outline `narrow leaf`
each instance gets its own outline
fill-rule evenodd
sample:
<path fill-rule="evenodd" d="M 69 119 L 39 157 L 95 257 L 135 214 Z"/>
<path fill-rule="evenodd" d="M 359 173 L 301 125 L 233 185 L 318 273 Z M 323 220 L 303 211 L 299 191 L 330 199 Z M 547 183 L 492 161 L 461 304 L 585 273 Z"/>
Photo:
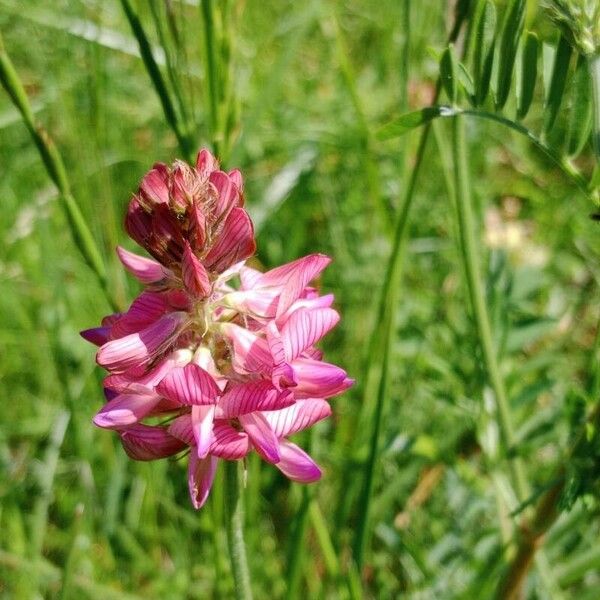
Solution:
<path fill-rule="evenodd" d="M 592 126 L 592 103 L 590 95 L 590 81 L 586 58 L 581 55 L 578 60 L 571 88 L 571 105 L 569 117 L 567 143 L 567 151 L 569 156 L 573 157 L 580 154 L 589 137 Z"/>
<path fill-rule="evenodd" d="M 420 110 L 407 113 L 401 116 L 380 128 L 377 134 L 377 138 L 381 140 L 386 140 L 398 137 L 407 133 L 415 128 L 423 125 L 440 116 L 451 116 L 455 114 L 455 110 L 447 106 L 431 106 Z"/>
<path fill-rule="evenodd" d="M 524 22 L 525 0 L 513 0 L 507 8 L 503 24 L 500 42 L 499 65 L 497 83 L 496 108 L 499 109 L 503 108 L 508 98 L 512 80 L 512 75 L 518 47 L 519 40 L 522 32 Z"/>
<path fill-rule="evenodd" d="M 531 105 L 533 98 L 537 75 L 538 44 L 538 39 L 535 33 L 528 32 L 523 45 L 521 61 L 520 75 L 517 86 L 517 118 L 520 120 L 526 116 Z"/>
<path fill-rule="evenodd" d="M 473 57 L 474 93 L 476 106 L 481 105 L 485 100 L 488 94 L 491 78 L 495 46 L 496 11 L 494 3 L 490 0 L 486 0 L 481 11 L 476 25 L 475 34 L 475 43 Z"/>
<path fill-rule="evenodd" d="M 445 91 L 451 104 L 455 104 L 457 97 L 457 68 L 456 59 L 452 45 L 450 45 L 443 52 L 440 63 L 440 71 L 441 81 Z"/>
<path fill-rule="evenodd" d="M 570 60 L 572 52 L 572 47 L 565 37 L 561 35 L 556 51 L 548 93 L 546 100 L 546 117 L 544 125 L 544 133 L 548 133 L 552 128 L 554 124 L 560 108 L 565 89 Z"/>

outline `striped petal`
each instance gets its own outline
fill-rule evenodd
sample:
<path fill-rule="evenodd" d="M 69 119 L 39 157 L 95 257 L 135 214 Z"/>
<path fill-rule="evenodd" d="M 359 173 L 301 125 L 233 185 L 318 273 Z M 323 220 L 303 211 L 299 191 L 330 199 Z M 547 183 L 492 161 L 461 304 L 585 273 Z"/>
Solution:
<path fill-rule="evenodd" d="M 271 428 L 269 423 L 262 413 L 255 412 L 239 416 L 239 421 L 248 435 L 259 455 L 268 462 L 272 463 L 276 463 L 280 460 L 279 445 L 279 441 Z"/>
<path fill-rule="evenodd" d="M 296 379 L 297 385 L 294 389 L 295 396 L 299 398 L 328 398 L 347 390 L 354 382 L 352 379 L 348 378 L 346 372 L 342 369 L 334 365 L 316 360 L 301 358 L 297 358 L 292 365 Z"/>
<path fill-rule="evenodd" d="M 294 405 L 280 410 L 264 412 L 262 414 L 269 424 L 271 431 L 279 438 L 286 437 L 311 426 L 317 422 L 326 418 L 331 415 L 331 408 L 325 400 L 319 399 L 306 399 L 304 400 L 297 400 Z"/>
<path fill-rule="evenodd" d="M 182 367 L 175 367 L 169 371 L 156 387 L 158 393 L 182 405 L 207 405 L 214 404 L 217 396 L 220 390 L 211 375 L 195 363 L 190 363 Z"/>
<path fill-rule="evenodd" d="M 172 313 L 165 316 L 140 332 L 133 333 L 121 338 L 109 341 L 100 348 L 96 356 L 96 360 L 100 366 L 117 373 L 122 373 L 135 366 L 146 364 L 160 347 L 169 343 L 169 339 L 176 333 L 182 322 L 183 316 L 177 313 Z"/>
<path fill-rule="evenodd" d="M 239 192 L 237 187 L 229 176 L 229 175 L 221 171 L 213 171 L 209 176 L 209 180 L 216 190 L 217 196 L 217 201 L 214 210 L 214 215 L 216 220 L 225 219 L 230 212 L 238 203 Z"/>
<path fill-rule="evenodd" d="M 142 424 L 135 424 L 120 433 L 122 444 L 128 456 L 134 460 L 147 461 L 163 458 L 174 455 L 185 448 L 186 444 L 168 433 L 164 427 L 150 426 Z"/>
<path fill-rule="evenodd" d="M 149 258 L 143 257 L 128 251 L 120 246 L 117 246 L 116 252 L 123 266 L 135 277 L 142 283 L 147 284 L 158 282 L 165 278 L 166 274 L 164 268 L 157 262 Z"/>
<path fill-rule="evenodd" d="M 244 431 L 239 431 L 233 427 L 226 421 L 215 421 L 213 428 L 214 439 L 210 449 L 210 454 L 229 460 L 238 460 L 246 456 L 250 450 L 250 443 L 248 435 Z"/>
<path fill-rule="evenodd" d="M 273 360 L 268 347 L 267 341 L 244 328 L 234 324 L 226 323 L 221 326 L 223 332 L 231 342 L 233 346 L 233 366 L 240 373 L 269 372 L 273 365 Z"/>
<path fill-rule="evenodd" d="M 156 292 L 144 291 L 134 300 L 128 310 L 113 326 L 111 330 L 111 339 L 117 339 L 146 328 L 156 321 L 167 312 L 169 312 L 169 306 L 167 294 Z"/>
<path fill-rule="evenodd" d="M 245 210 L 241 208 L 233 208 L 226 219 L 221 232 L 212 248 L 204 260 L 206 267 L 211 271 L 222 272 L 230 266 L 252 255 L 256 249 L 253 226 L 251 221 Z"/>
<path fill-rule="evenodd" d="M 193 406 L 191 414 L 191 423 L 196 445 L 197 454 L 200 459 L 205 458 L 208 454 L 214 439 L 213 430 L 213 423 L 215 411 L 215 406 Z"/>
<path fill-rule="evenodd" d="M 120 394 L 105 404 L 96 415 L 93 420 L 98 427 L 113 429 L 121 428 L 138 422 L 151 412 L 159 401 L 160 397 L 156 394 L 148 393 L 150 394 Z"/>
<path fill-rule="evenodd" d="M 144 177 L 140 185 L 140 192 L 144 198 L 152 204 L 167 204 L 169 201 L 169 193 L 168 182 L 169 176 L 168 167 L 162 163 L 156 163 L 153 167 Z"/>
<path fill-rule="evenodd" d="M 211 152 L 206 149 L 201 149 L 198 154 L 196 161 L 196 168 L 199 174 L 204 178 L 208 178 L 211 172 L 215 171 L 219 168 L 219 164 L 216 158 L 212 154 Z"/>
<path fill-rule="evenodd" d="M 268 381 L 257 381 L 255 382 L 245 383 L 234 386 L 225 393 L 219 400 L 219 405 L 218 409 L 220 418 L 234 418 L 255 411 L 274 410 L 288 406 L 294 403 L 294 397 L 288 392 L 282 392 L 277 389 Z"/>
<path fill-rule="evenodd" d="M 280 443 L 280 451 L 281 459 L 275 466 L 287 477 L 293 481 L 301 483 L 309 483 L 314 482 L 320 479 L 322 474 L 321 470 L 308 454 L 296 445 L 283 439 Z"/>
<path fill-rule="evenodd" d="M 184 284 L 189 293 L 198 298 L 206 298 L 210 293 L 212 288 L 208 273 L 198 258 L 194 255 L 188 242 L 186 240 L 182 261 L 182 276 Z"/>
<path fill-rule="evenodd" d="M 218 459 L 215 457 L 211 456 L 204 459 L 200 459 L 192 452 L 189 457 L 188 478 L 189 491 L 192 504 L 195 509 L 201 508 L 205 503 L 207 499 L 214 480 Z"/>
<path fill-rule="evenodd" d="M 291 361 L 298 357 L 305 349 L 311 346 L 319 340 L 339 322 L 339 315 L 334 309 L 327 308 L 313 310 L 301 309 L 292 313 L 281 329 L 281 336 L 285 350 L 286 360 Z"/>

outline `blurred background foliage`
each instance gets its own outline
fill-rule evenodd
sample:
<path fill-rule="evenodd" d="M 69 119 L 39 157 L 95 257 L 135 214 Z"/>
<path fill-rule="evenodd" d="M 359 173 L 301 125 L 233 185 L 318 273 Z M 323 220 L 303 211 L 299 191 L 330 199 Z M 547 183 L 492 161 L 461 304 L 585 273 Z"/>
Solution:
<path fill-rule="evenodd" d="M 325 344 L 327 356 L 357 378 L 357 386 L 333 402 L 334 415 L 311 436 L 312 451 L 326 473 L 320 484 L 303 489 L 252 459 L 248 465 L 246 531 L 255 597 L 287 598 L 290 563 L 300 560 L 300 598 L 343 598 L 356 593 L 346 586 L 375 398 L 365 394 L 365 371 L 396 211 L 414 164 L 419 130 L 389 141 L 378 141 L 373 132 L 396 116 L 430 104 L 454 12 L 452 2 L 395 0 L 292 1 L 250 0 L 231 3 L 231 146 L 226 162 L 245 173 L 247 206 L 258 230 L 257 263 L 267 268 L 312 252 L 323 252 L 335 257 L 320 285 L 335 294 L 343 322 Z M 184 465 L 177 461 L 134 463 L 127 460 L 115 436 L 92 427 L 91 418 L 103 400 L 93 349 L 77 335 L 111 310 L 99 285 L 76 251 L 56 194 L 18 113 L 6 94 L 0 94 L 0 386 L 0 594 L 6 598 L 202 598 L 231 596 L 219 493 L 196 515 L 188 503 Z M 490 598 L 510 555 L 511 529 L 523 516 L 512 489 L 463 278 L 454 208 L 446 180 L 450 124 L 440 120 L 427 147 L 410 217 L 407 254 L 390 360 L 390 375 L 371 510 L 370 541 L 362 572 L 363 598 Z M 516 427 L 514 453 L 522 456 L 534 500 L 551 485 L 600 388 L 597 361 L 598 224 L 589 218 L 594 206 L 587 197 L 526 139 L 493 122 L 467 120 L 469 162 L 490 316 Z M 109 266 L 109 283 L 122 306 L 135 295 L 135 284 L 115 261 L 114 246 L 128 243 L 121 225 L 125 208 L 140 179 L 155 160 L 168 162 L 181 155 L 120 4 L 115 0 L 0 0 L 0 31 L 36 113 L 61 149 L 75 195 Z M 600 560 L 598 506 L 592 491 L 598 467 L 592 456 L 583 476 L 571 481 L 572 506 L 553 525 L 524 589 L 530 598 L 598 598 Z M 193 149 L 210 143 L 202 15 L 195 0 L 132 2 L 153 45 L 155 58 L 176 93 Z M 525 24 L 552 51 L 560 33 L 533 2 L 529 2 Z M 542 130 L 545 116 L 541 83 L 525 124 Z M 550 139 L 561 141 L 568 126 L 568 97 Z M 575 162 L 583 173 L 592 173 L 593 155 L 589 141 Z"/>

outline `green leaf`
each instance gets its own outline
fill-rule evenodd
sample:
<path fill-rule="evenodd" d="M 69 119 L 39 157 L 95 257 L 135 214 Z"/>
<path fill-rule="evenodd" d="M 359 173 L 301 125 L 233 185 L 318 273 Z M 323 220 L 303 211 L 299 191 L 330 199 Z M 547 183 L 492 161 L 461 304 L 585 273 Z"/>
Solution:
<path fill-rule="evenodd" d="M 477 22 L 475 30 L 475 44 L 473 54 L 473 65 L 475 105 L 481 105 L 485 100 L 489 92 L 489 88 L 491 79 L 495 47 L 496 10 L 494 3 L 490 0 L 486 0 L 480 13 Z"/>
<path fill-rule="evenodd" d="M 466 67 L 462 62 L 457 62 L 457 72 L 458 80 L 461 86 L 464 90 L 467 95 L 470 102 L 473 105 L 475 101 L 474 96 L 474 86 L 473 79 L 470 74 Z"/>
<path fill-rule="evenodd" d="M 571 88 L 571 105 L 569 117 L 567 143 L 567 151 L 569 156 L 574 157 L 581 153 L 585 144 L 589 137 L 592 126 L 592 104 L 590 94 L 590 81 L 589 72 L 587 66 L 587 60 L 581 55 L 578 60 Z"/>
<path fill-rule="evenodd" d="M 382 127 L 377 131 L 376 136 L 379 140 L 387 140 L 395 138 L 405 134 L 413 129 L 423 125 L 440 116 L 451 116 L 456 113 L 451 107 L 445 106 L 432 106 L 416 111 L 406 113 Z"/>
<path fill-rule="evenodd" d="M 570 60 L 572 52 L 572 47 L 565 37 L 561 35 L 556 51 L 546 102 L 546 118 L 544 124 L 544 133 L 548 133 L 552 128 L 554 124 L 560 108 L 565 89 Z"/>
<path fill-rule="evenodd" d="M 508 98 L 510 90 L 515 60 L 524 22 L 525 0 L 513 0 L 509 5 L 505 14 L 500 41 L 499 65 L 497 81 L 496 106 L 497 110 L 503 108 Z"/>
<path fill-rule="evenodd" d="M 454 51 L 453 46 L 449 45 L 445 50 L 442 55 L 440 63 L 440 78 L 445 91 L 451 104 L 455 104 L 457 97 L 457 63 Z"/>
<path fill-rule="evenodd" d="M 517 84 L 517 118 L 521 121 L 527 114 L 533 99 L 534 91 L 537 77 L 538 39 L 535 33 L 528 32 L 523 46 L 520 69 L 518 73 Z"/>

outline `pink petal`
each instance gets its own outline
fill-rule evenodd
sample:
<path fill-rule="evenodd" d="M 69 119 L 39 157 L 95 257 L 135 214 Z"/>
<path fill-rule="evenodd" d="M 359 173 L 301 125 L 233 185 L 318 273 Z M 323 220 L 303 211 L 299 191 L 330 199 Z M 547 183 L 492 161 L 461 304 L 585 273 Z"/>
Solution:
<path fill-rule="evenodd" d="M 237 169 L 231 170 L 228 174 L 230 178 L 241 194 L 243 190 L 243 178 L 241 172 Z"/>
<path fill-rule="evenodd" d="M 160 281 L 165 278 L 165 272 L 162 266 L 157 262 L 151 259 L 134 254 L 117 245 L 117 253 L 124 267 L 142 283 L 148 284 Z"/>
<path fill-rule="evenodd" d="M 111 334 L 111 339 L 117 339 L 146 328 L 156 321 L 167 312 L 169 311 L 168 299 L 165 293 L 144 291 L 135 299 L 128 310 L 112 327 Z"/>
<path fill-rule="evenodd" d="M 340 393 L 349 388 L 355 382 L 349 378 L 343 369 L 331 364 L 315 360 L 302 358 L 298 358 L 292 364 L 293 369 L 296 377 L 297 385 L 294 390 L 294 393 L 297 398 L 328 398 Z"/>
<path fill-rule="evenodd" d="M 226 323 L 220 326 L 224 334 L 229 338 L 233 345 L 233 366 L 239 372 L 243 373 L 266 372 L 271 369 L 273 362 L 266 340 L 259 337 L 246 329 L 234 324 Z"/>
<path fill-rule="evenodd" d="M 210 280 L 207 272 L 200 260 L 194 255 L 188 242 L 186 240 L 182 261 L 182 276 L 185 287 L 192 295 L 198 298 L 206 298 L 210 293 L 212 288 Z"/>
<path fill-rule="evenodd" d="M 191 412 L 178 417 L 171 421 L 168 427 L 169 433 L 189 446 L 193 446 L 196 444 L 192 425 Z"/>
<path fill-rule="evenodd" d="M 138 422 L 151 412 L 160 399 L 158 395 L 150 393 L 148 394 L 122 394 L 117 396 L 105 404 L 96 415 L 93 420 L 95 424 L 99 427 L 114 429 L 124 427 Z"/>
<path fill-rule="evenodd" d="M 239 196 L 238 189 L 228 175 L 221 171 L 213 171 L 209 176 L 209 181 L 214 187 L 217 193 L 217 201 L 214 210 L 214 216 L 218 221 L 227 217 L 233 207 L 237 205 Z"/>
<path fill-rule="evenodd" d="M 301 483 L 309 483 L 314 482 L 320 479 L 322 474 L 318 465 L 313 461 L 309 455 L 296 445 L 283 439 L 280 443 L 280 451 L 281 459 L 275 466 L 281 470 L 284 475 L 293 481 Z"/>
<path fill-rule="evenodd" d="M 164 427 L 150 426 L 142 424 L 135 424 L 120 433 L 122 444 L 128 456 L 133 459 L 142 461 L 146 461 L 163 458 L 174 455 L 182 450 L 186 447 L 185 443 L 169 434 Z"/>
<path fill-rule="evenodd" d="M 205 503 L 207 499 L 214 480 L 218 459 L 215 457 L 211 456 L 201 460 L 192 452 L 189 457 L 188 480 L 189 490 L 192 504 L 195 509 L 201 508 Z"/>
<path fill-rule="evenodd" d="M 215 420 L 213 428 L 214 439 L 210 449 L 210 454 L 229 460 L 237 460 L 246 456 L 250 450 L 250 445 L 248 435 L 244 432 L 237 430 L 226 421 Z"/>
<path fill-rule="evenodd" d="M 140 191 L 147 200 L 154 204 L 168 203 L 169 199 L 169 193 L 168 184 L 169 174 L 168 167 L 162 163 L 156 163 L 153 167 L 144 177 L 140 185 Z"/>
<path fill-rule="evenodd" d="M 131 334 L 119 339 L 109 341 L 100 348 L 96 356 L 97 361 L 99 365 L 117 373 L 126 371 L 134 366 L 146 364 L 161 346 L 169 343 L 169 339 L 176 333 L 182 322 L 182 315 L 177 313 L 166 315 L 156 322 L 140 332 Z"/>
<path fill-rule="evenodd" d="M 256 287 L 257 287 L 260 280 L 263 275 L 263 273 L 255 269 L 245 266 L 240 269 L 240 277 L 242 290 L 251 290 Z"/>
<path fill-rule="evenodd" d="M 211 152 L 206 149 L 201 149 L 197 156 L 196 164 L 196 168 L 200 175 L 207 178 L 211 172 L 217 170 L 219 166 L 217 159 L 213 156 Z"/>
<path fill-rule="evenodd" d="M 303 400 L 297 400 L 295 404 L 289 407 L 274 411 L 263 412 L 262 414 L 268 422 L 273 433 L 279 438 L 286 437 L 311 426 L 317 422 L 331 415 L 331 409 L 329 405 L 325 400 L 319 399 L 307 399 Z"/>
<path fill-rule="evenodd" d="M 298 357 L 305 349 L 311 346 L 319 340 L 339 322 L 339 315 L 335 310 L 328 308 L 314 310 L 300 309 L 292 313 L 281 329 L 281 335 L 285 350 L 287 360 L 291 361 Z"/>
<path fill-rule="evenodd" d="M 139 196 L 134 196 L 128 206 L 125 222 L 125 227 L 130 237 L 144 248 L 148 248 L 148 243 L 151 237 L 152 231 L 152 217 L 150 213 L 142 207 Z"/>
<path fill-rule="evenodd" d="M 231 292 L 225 295 L 222 301 L 228 306 L 234 308 L 241 312 L 251 313 L 256 316 L 264 318 L 271 318 L 275 317 L 280 294 L 278 290 L 274 289 L 259 289 L 255 290 L 245 290 Z"/>
<path fill-rule="evenodd" d="M 258 283 L 261 287 L 273 287 L 271 286 L 283 287 L 277 311 L 278 316 L 284 313 L 301 295 L 307 284 L 324 270 L 331 262 L 330 258 L 321 254 L 313 254 L 274 269 L 264 274 L 260 279 Z"/>
<path fill-rule="evenodd" d="M 294 397 L 288 392 L 282 392 L 278 390 L 268 381 L 258 381 L 235 385 L 228 390 L 219 400 L 219 414 L 220 418 L 234 418 L 253 411 L 274 410 L 288 406 L 294 403 Z"/>
<path fill-rule="evenodd" d="M 202 209 L 198 202 L 195 202 L 189 210 L 190 232 L 190 240 L 194 248 L 204 248 L 206 240 L 206 231 L 207 227 L 206 218 Z"/>
<path fill-rule="evenodd" d="M 253 413 L 245 414 L 239 417 L 239 421 L 250 438 L 255 448 L 261 457 L 268 462 L 272 463 L 276 463 L 280 460 L 279 445 L 279 441 L 270 426 L 269 423 L 262 413 L 257 412 Z"/>
<path fill-rule="evenodd" d="M 81 331 L 80 334 L 85 340 L 97 346 L 101 346 L 107 342 L 109 338 L 111 327 L 98 327 Z"/>
<path fill-rule="evenodd" d="M 216 242 L 204 260 L 206 267 L 211 271 L 222 272 L 233 264 L 242 260 L 252 255 L 256 249 L 253 226 L 251 221 L 245 210 L 241 208 L 233 208 L 224 222 L 222 230 Z"/>
<path fill-rule="evenodd" d="M 178 367 L 171 369 L 156 387 L 158 393 L 182 405 L 203 405 L 214 404 L 216 398 L 220 391 L 211 375 L 195 363 L 190 363 L 182 367 Z"/>
<path fill-rule="evenodd" d="M 200 459 L 205 458 L 208 454 L 214 439 L 213 430 L 213 423 L 215 411 L 215 406 L 192 406 L 191 422 L 197 449 L 197 454 Z"/>

